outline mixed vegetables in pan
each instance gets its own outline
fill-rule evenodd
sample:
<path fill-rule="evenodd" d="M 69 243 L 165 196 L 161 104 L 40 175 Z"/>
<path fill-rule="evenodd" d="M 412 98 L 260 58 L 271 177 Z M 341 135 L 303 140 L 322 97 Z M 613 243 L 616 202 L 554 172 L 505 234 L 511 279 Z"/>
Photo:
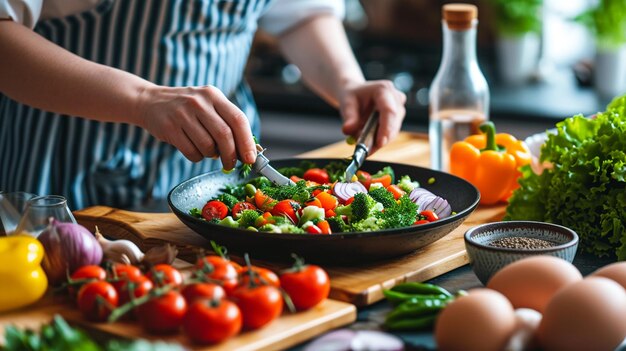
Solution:
<path fill-rule="evenodd" d="M 388 166 L 373 174 L 359 170 L 353 180 L 347 181 L 342 179 L 345 166 L 342 162 L 333 162 L 321 168 L 308 161 L 303 161 L 299 167 L 280 168 L 280 172 L 294 181 L 295 185 L 276 186 L 264 177 L 256 177 L 242 184 L 226 186 L 223 193 L 208 201 L 202 209 L 193 208 L 189 213 L 196 217 L 225 226 L 263 232 L 324 234 L 384 230 L 428 223 L 447 217 L 452 214 L 451 206 L 446 200 L 421 187 L 418 182 L 405 175 L 396 180 L 393 169 Z"/>

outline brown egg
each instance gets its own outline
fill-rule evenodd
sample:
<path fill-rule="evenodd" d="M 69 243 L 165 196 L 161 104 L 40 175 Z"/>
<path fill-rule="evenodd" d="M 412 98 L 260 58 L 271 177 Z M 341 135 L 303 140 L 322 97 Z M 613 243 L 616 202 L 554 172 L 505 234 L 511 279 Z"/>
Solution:
<path fill-rule="evenodd" d="M 496 273 L 487 283 L 487 287 L 500 292 L 507 297 L 515 308 L 530 308 L 542 313 L 548 302 L 557 291 L 565 286 L 582 279 L 582 275 L 575 266 L 565 260 L 551 256 L 542 255 L 526 258 L 507 265 Z"/>
<path fill-rule="evenodd" d="M 590 277 L 572 284 L 559 291 L 548 304 L 539 327 L 538 334 L 541 346 L 547 351 L 556 350 L 581 351 L 585 350 L 594 351 L 614 350 L 626 338 L 626 291 L 618 283 L 603 277 Z"/>
<path fill-rule="evenodd" d="M 463 296 L 455 300 L 446 307 L 437 318 L 434 331 L 438 349 L 442 351 L 450 350 L 479 351 L 492 351 L 502 350 L 506 345 L 516 326 L 516 317 L 513 308 L 508 300 L 501 294 L 495 291 L 487 289 L 476 289 L 470 291 L 467 296 Z"/>
<path fill-rule="evenodd" d="M 595 276 L 600 276 L 608 278 L 616 282 L 621 285 L 626 290 L 626 262 L 618 262 L 616 263 L 610 264 L 601 268 L 597 270 L 590 275 Z"/>

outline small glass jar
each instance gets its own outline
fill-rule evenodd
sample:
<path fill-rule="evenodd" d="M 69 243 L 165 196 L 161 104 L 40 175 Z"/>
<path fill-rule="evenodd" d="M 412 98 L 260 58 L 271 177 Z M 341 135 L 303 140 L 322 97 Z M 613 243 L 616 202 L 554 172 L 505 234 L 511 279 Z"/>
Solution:
<path fill-rule="evenodd" d="M 77 223 L 74 217 L 67 205 L 67 201 L 63 196 L 55 195 L 45 195 L 32 198 L 27 203 L 26 208 L 17 228 L 14 233 L 17 234 L 24 234 L 36 237 L 50 224 L 51 217 L 61 222 L 66 222 Z"/>

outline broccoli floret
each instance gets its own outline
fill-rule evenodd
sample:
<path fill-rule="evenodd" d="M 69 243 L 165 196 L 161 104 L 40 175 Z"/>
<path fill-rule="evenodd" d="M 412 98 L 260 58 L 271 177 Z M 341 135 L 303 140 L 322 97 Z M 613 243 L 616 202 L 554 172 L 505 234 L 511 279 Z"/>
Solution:
<path fill-rule="evenodd" d="M 264 193 L 275 200 L 279 201 L 287 199 L 291 199 L 297 194 L 303 191 L 306 191 L 306 180 L 300 180 L 294 185 L 285 185 L 276 187 L 276 186 L 264 189 Z"/>
<path fill-rule="evenodd" d="M 232 195 L 237 198 L 243 198 L 246 196 L 245 189 L 245 184 L 239 184 L 235 185 L 227 185 L 221 190 L 225 193 Z"/>
<path fill-rule="evenodd" d="M 305 189 L 301 189 L 303 190 L 300 190 L 293 195 L 292 199 L 300 203 L 305 203 L 311 196 L 309 191 Z"/>
<path fill-rule="evenodd" d="M 202 219 L 203 218 L 202 215 L 201 210 L 197 208 L 192 208 L 189 212 L 190 215 L 196 218 Z"/>
<path fill-rule="evenodd" d="M 377 173 L 371 175 L 372 180 L 373 179 L 382 177 L 384 175 L 389 174 L 391 178 L 391 182 L 392 184 L 395 183 L 395 174 L 393 170 L 390 166 L 387 166 L 385 167 L 377 172 Z"/>
<path fill-rule="evenodd" d="M 392 193 L 382 187 L 378 187 L 374 189 L 370 189 L 369 194 L 373 199 L 382 204 L 384 208 L 388 208 L 397 205 L 396 201 Z"/>
<path fill-rule="evenodd" d="M 234 219 L 233 218 L 232 216 L 228 216 L 218 222 L 219 225 L 221 225 L 233 228 L 239 228 L 239 222 Z"/>
<path fill-rule="evenodd" d="M 273 224 L 265 224 L 259 228 L 258 227 L 258 231 L 262 232 L 281 233 L 282 233 L 281 229 L 277 226 Z"/>
<path fill-rule="evenodd" d="M 371 197 L 367 194 L 363 193 L 358 193 L 354 195 L 354 201 L 348 205 L 344 206 L 338 206 L 335 210 L 336 215 L 343 215 L 347 216 L 350 222 L 354 222 L 359 221 L 371 216 L 373 214 L 382 211 L 383 205 L 376 201 Z"/>
<path fill-rule="evenodd" d="M 386 228 L 386 223 L 384 219 L 373 217 L 369 217 L 365 219 L 354 223 L 351 223 L 350 227 L 352 231 L 374 231 L 384 229 Z"/>
<path fill-rule="evenodd" d="M 303 223 L 310 221 L 325 219 L 325 213 L 324 209 L 319 207 L 313 206 L 306 206 L 302 211 L 302 213 L 299 222 L 301 227 Z"/>
<path fill-rule="evenodd" d="M 258 211 L 249 209 L 247 210 L 242 211 L 238 221 L 240 227 L 242 227 L 246 228 L 252 226 L 254 226 L 254 224 L 257 218 L 261 216 L 261 215 Z"/>
<path fill-rule="evenodd" d="M 226 193 L 222 193 L 215 198 L 214 199 L 222 202 L 230 209 L 232 209 L 235 204 L 240 201 L 236 198 L 236 197 L 230 194 Z"/>
<path fill-rule="evenodd" d="M 328 222 L 330 226 L 332 233 L 338 233 L 350 231 L 350 228 L 339 215 L 334 217 L 331 217 L 326 219 Z"/>
<path fill-rule="evenodd" d="M 384 220 L 384 228 L 398 228 L 411 226 L 415 222 L 417 215 L 417 205 L 406 195 L 404 195 L 399 198 L 397 205 L 389 208 L 386 208 L 384 212 L 377 214 L 377 217 Z"/>
<path fill-rule="evenodd" d="M 409 175 L 405 175 L 400 178 L 398 183 L 397 184 L 402 190 L 408 193 L 409 193 L 414 189 L 418 187 L 419 187 L 419 182 L 415 181 L 412 181 L 412 180 Z"/>
<path fill-rule="evenodd" d="M 302 229 L 294 225 L 289 223 L 285 223 L 285 224 L 278 225 L 278 227 L 281 231 L 283 233 L 295 233 L 299 234 L 304 233 L 306 232 Z"/>

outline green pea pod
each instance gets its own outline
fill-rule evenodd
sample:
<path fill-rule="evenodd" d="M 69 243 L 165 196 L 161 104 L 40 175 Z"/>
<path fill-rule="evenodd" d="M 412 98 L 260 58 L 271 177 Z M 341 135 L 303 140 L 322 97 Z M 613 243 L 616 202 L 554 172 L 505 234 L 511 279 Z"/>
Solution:
<path fill-rule="evenodd" d="M 389 330 L 395 330 L 397 331 L 402 330 L 413 331 L 432 327 L 438 315 L 434 314 L 435 315 L 428 315 L 417 318 L 395 320 L 384 323 L 385 327 Z"/>
<path fill-rule="evenodd" d="M 435 299 L 428 300 L 409 300 L 399 305 L 395 308 L 386 316 L 386 320 L 389 321 L 403 319 L 420 317 L 426 315 L 436 314 L 446 306 L 449 300 Z"/>
<path fill-rule="evenodd" d="M 411 300 L 422 300 L 441 299 L 446 300 L 450 298 L 449 296 L 441 294 L 437 295 L 432 295 L 410 294 L 404 293 L 391 290 L 383 290 L 384 295 L 392 304 L 397 305 L 406 301 Z"/>
<path fill-rule="evenodd" d="M 404 293 L 411 294 L 437 295 L 442 294 L 451 297 L 452 295 L 450 292 L 443 288 L 436 285 L 425 283 L 411 282 L 407 282 L 394 286 L 391 290 Z"/>

